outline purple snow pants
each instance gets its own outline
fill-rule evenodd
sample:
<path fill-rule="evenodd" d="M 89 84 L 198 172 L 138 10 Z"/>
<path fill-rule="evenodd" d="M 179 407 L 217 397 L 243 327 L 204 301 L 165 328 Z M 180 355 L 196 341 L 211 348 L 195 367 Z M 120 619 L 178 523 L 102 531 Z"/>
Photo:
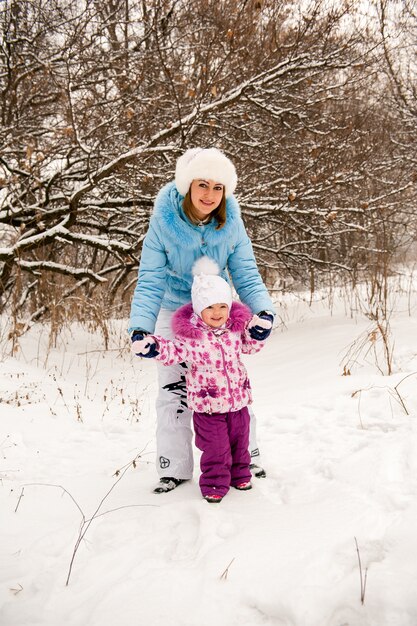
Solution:
<path fill-rule="evenodd" d="M 217 494 L 223 497 L 229 490 L 230 486 L 235 486 L 252 478 L 249 468 L 250 460 L 250 454 L 248 450 L 249 440 L 249 424 L 250 420 L 248 408 L 245 407 L 237 411 L 210 414 L 194 412 L 193 414 L 195 437 L 195 444 L 202 452 L 200 464 L 201 472 L 199 483 L 203 497 L 209 495 Z"/>

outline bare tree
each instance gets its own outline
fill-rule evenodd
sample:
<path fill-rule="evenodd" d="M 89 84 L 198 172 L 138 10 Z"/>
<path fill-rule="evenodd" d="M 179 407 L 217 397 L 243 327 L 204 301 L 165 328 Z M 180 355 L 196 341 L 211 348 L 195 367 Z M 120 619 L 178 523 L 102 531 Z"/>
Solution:
<path fill-rule="evenodd" d="M 10 307 L 22 330 L 41 317 L 55 315 L 58 322 L 70 317 L 87 318 L 98 305 L 103 316 L 126 312 L 155 192 L 172 174 L 176 158 L 186 146 L 215 144 L 233 157 L 240 175 L 239 198 L 262 270 L 269 281 L 279 273 L 313 283 L 331 272 L 356 272 L 367 265 L 374 249 L 378 251 L 380 226 L 383 222 L 393 249 L 402 241 L 412 194 L 406 168 L 394 153 L 392 138 L 397 137 L 399 121 L 384 102 L 387 81 L 375 81 L 380 65 L 380 43 L 354 28 L 346 28 L 353 16 L 354 3 L 346 1 L 336 7 L 314 0 L 302 11 L 298 3 L 278 0 L 173 0 L 103 0 L 53 0 L 49 2 L 5 0 L 1 6 L 0 88 L 1 92 L 0 165 L 0 310 Z M 390 138 L 383 128 L 389 123 Z"/>

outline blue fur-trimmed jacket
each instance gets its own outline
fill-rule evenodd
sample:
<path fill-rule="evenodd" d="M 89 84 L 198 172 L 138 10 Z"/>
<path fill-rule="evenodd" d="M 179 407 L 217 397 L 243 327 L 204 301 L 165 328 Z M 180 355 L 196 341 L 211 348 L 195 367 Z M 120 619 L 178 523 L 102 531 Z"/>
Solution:
<path fill-rule="evenodd" d="M 215 229 L 217 223 L 214 219 L 206 225 L 198 226 L 189 221 L 182 208 L 183 198 L 176 189 L 175 183 L 171 182 L 164 186 L 157 195 L 147 234 L 144 240 L 143 245 L 137 283 L 133 296 L 129 326 L 129 332 L 136 328 L 145 330 L 152 333 L 161 307 L 174 311 L 191 300 L 192 267 L 196 260 L 205 254 L 216 261 L 221 270 L 222 277 L 230 283 L 230 276 L 235 289 L 241 300 L 254 313 L 264 310 L 274 311 L 270 297 L 258 271 L 251 243 L 244 226 L 237 201 L 233 195 L 226 202 L 226 224 L 219 230 Z"/>

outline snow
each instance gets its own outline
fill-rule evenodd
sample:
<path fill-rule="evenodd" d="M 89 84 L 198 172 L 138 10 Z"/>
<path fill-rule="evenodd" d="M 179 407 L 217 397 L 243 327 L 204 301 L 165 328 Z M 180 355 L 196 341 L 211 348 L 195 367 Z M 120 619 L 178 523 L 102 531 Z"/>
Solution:
<path fill-rule="evenodd" d="M 417 425 L 417 322 L 409 303 L 399 301 L 391 322 L 395 341 L 394 374 L 383 377 L 371 356 L 358 359 L 351 376 L 342 376 L 344 355 L 355 339 L 369 327 L 366 319 L 353 316 L 334 300 L 331 312 L 321 300 L 309 306 L 302 300 L 291 299 L 279 305 L 284 324 L 277 328 L 262 353 L 245 358 L 251 377 L 258 420 L 258 437 L 267 478 L 256 480 L 252 492 L 231 491 L 221 504 L 209 504 L 200 497 L 197 467 L 192 481 L 165 495 L 151 494 L 157 479 L 154 464 L 155 442 L 154 429 L 155 363 L 131 358 L 125 332 L 126 320 L 111 322 L 109 351 L 99 333 L 76 325 L 60 334 L 54 347 L 49 345 L 48 329 L 38 325 L 20 340 L 20 348 L 13 357 L 8 354 L 3 321 L 0 361 L 0 624 L 7 626 L 107 626 L 135 624 L 158 626 L 415 626 L 417 622 L 417 533 Z M 356 539 L 364 577 L 367 573 L 363 605 Z M 82 531 L 84 535 L 69 571 L 74 549 Z"/>

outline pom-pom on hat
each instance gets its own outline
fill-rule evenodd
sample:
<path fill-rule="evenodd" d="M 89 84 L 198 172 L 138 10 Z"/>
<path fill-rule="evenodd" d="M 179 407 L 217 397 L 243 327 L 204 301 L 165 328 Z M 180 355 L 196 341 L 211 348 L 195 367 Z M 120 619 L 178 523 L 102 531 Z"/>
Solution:
<path fill-rule="evenodd" d="M 223 152 L 216 148 L 194 148 L 186 151 L 182 156 L 178 158 L 176 165 L 175 182 L 177 189 L 181 195 L 185 196 L 187 193 L 193 180 L 197 179 L 212 180 L 217 183 L 224 185 L 226 197 L 230 197 L 234 193 L 237 183 L 237 176 L 235 168 L 233 164 L 230 160 Z"/>
<path fill-rule="evenodd" d="M 230 309 L 232 302 L 232 293 L 229 285 L 219 274 L 219 268 L 216 262 L 207 256 L 204 256 L 196 261 L 192 269 L 192 273 L 194 277 L 191 292 L 193 309 L 196 314 L 200 316 L 202 311 L 206 308 L 217 303 L 226 303 Z"/>

